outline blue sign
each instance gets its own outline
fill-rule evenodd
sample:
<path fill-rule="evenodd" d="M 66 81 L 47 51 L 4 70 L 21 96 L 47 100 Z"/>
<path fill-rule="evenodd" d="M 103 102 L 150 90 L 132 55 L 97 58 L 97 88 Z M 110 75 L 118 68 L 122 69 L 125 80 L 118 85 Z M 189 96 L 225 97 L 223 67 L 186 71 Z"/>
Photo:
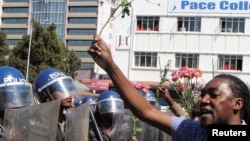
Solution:
<path fill-rule="evenodd" d="M 250 1 L 245 0 L 169 0 L 168 7 L 168 12 L 171 13 L 184 13 L 182 12 L 188 13 L 186 12 L 195 13 L 216 13 L 220 14 L 231 13 L 246 13 L 250 13 Z"/>

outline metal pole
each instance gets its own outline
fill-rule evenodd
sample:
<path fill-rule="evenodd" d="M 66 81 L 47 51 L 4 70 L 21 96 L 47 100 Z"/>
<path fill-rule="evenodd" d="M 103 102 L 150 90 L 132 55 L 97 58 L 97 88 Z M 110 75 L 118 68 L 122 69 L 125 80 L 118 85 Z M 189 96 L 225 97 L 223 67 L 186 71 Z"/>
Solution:
<path fill-rule="evenodd" d="M 26 80 L 28 80 L 29 71 L 30 57 L 31 43 L 32 38 L 32 34 L 33 30 L 32 32 L 33 26 L 32 22 L 30 23 L 31 27 L 30 34 L 29 44 L 28 53 L 27 63 L 27 67 L 26 70 L 27 68 L 26 73 Z"/>
<path fill-rule="evenodd" d="M 99 129 L 96 121 L 91 108 L 90 107 L 89 105 L 90 116 L 91 114 L 91 119 L 92 119 L 97 132 L 99 137 L 100 141 L 103 141 L 103 138 L 102 137 Z"/>

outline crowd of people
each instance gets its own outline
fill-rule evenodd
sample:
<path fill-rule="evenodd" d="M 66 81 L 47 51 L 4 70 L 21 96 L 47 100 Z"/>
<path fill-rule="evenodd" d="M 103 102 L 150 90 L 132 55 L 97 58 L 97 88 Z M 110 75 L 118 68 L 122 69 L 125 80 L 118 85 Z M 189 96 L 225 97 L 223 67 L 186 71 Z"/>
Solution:
<path fill-rule="evenodd" d="M 194 120 L 189 118 L 185 118 L 179 117 L 164 113 L 158 110 L 151 105 L 143 96 L 138 93 L 134 87 L 132 87 L 129 81 L 112 58 L 112 55 L 110 50 L 106 43 L 100 36 L 96 35 L 88 51 L 96 63 L 104 70 L 105 70 L 116 87 L 120 95 L 128 107 L 138 118 L 159 129 L 171 135 L 173 141 L 179 141 L 192 141 L 196 140 L 199 141 L 203 140 L 207 140 L 208 134 L 207 129 L 208 125 L 220 124 L 229 125 L 246 125 L 248 117 L 249 105 L 249 90 L 246 84 L 242 80 L 237 77 L 233 75 L 227 74 L 220 74 L 211 79 L 204 87 L 201 91 L 201 95 L 200 95 L 198 120 Z M 159 88 L 159 92 L 164 95 L 166 91 L 164 88 Z"/>
<path fill-rule="evenodd" d="M 248 86 L 236 76 L 228 74 L 220 74 L 211 79 L 201 90 L 200 98 L 195 105 L 192 112 L 191 118 L 186 118 L 187 112 L 170 95 L 168 89 L 161 86 L 157 87 L 157 92 L 164 97 L 170 107 L 171 113 L 166 113 L 159 110 L 156 105 L 157 101 L 151 92 L 144 93 L 132 86 L 130 82 L 122 72 L 112 58 L 111 52 L 104 40 L 99 36 L 94 36 L 94 39 L 88 51 L 96 63 L 104 70 L 105 70 L 116 87 L 117 91 L 108 90 L 101 92 L 98 98 L 88 96 L 82 97 L 73 82 L 73 79 L 59 70 L 52 68 L 45 69 L 39 73 L 35 79 L 34 84 L 29 83 L 21 72 L 15 68 L 7 66 L 0 66 L 0 139 L 11 141 L 18 140 L 22 141 L 29 140 L 31 135 L 47 136 L 51 137 L 43 140 L 66 141 L 72 139 L 74 135 L 80 138 L 73 140 L 104 141 L 135 141 L 136 139 L 132 137 L 136 125 L 132 121 L 133 116 L 139 117 L 139 121 L 136 126 L 141 127 L 143 132 L 137 135 L 137 141 L 170 141 L 206 141 L 208 136 L 207 127 L 210 125 L 222 124 L 227 125 L 247 125 L 249 121 L 249 105 L 250 95 Z M 30 126 L 19 125 L 19 122 L 12 122 L 6 119 L 12 110 L 18 112 L 25 108 L 34 106 L 41 106 L 40 117 L 23 116 L 26 114 L 18 114 L 24 118 L 30 118 L 26 124 L 30 124 Z M 25 128 L 31 128 L 37 125 L 44 131 L 44 135 L 20 132 Z M 57 114 L 51 111 L 51 114 L 42 115 L 43 111 L 47 111 L 53 107 Z M 40 121 L 48 125 L 49 129 L 35 122 Z M 44 109 L 42 106 L 47 105 L 54 102 L 54 106 Z M 170 138 L 163 140 L 162 133 L 167 134 Z M 83 116 L 87 115 L 83 118 L 77 118 L 83 122 L 77 121 L 75 117 Z M 34 130 L 26 130 L 24 131 L 34 132 Z M 21 127 L 19 131 L 15 127 Z M 79 114 L 79 111 L 86 111 Z M 9 126 L 13 123 L 15 125 Z"/>

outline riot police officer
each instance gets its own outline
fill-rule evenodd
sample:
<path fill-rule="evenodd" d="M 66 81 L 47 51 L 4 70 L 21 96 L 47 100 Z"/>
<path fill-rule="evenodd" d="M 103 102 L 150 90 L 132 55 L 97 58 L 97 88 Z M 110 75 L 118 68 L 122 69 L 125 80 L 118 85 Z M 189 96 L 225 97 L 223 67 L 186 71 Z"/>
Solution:
<path fill-rule="evenodd" d="M 127 115 L 127 114 L 124 109 L 124 104 L 118 93 L 114 91 L 109 90 L 107 91 L 103 91 L 99 96 L 97 100 L 97 105 L 95 113 L 94 113 L 98 128 L 101 134 L 100 138 L 95 127 L 91 124 L 90 123 L 89 136 L 89 141 L 97 141 L 101 140 L 106 141 L 127 141 L 131 136 L 132 132 L 131 123 L 131 118 L 130 120 L 131 115 Z"/>
<path fill-rule="evenodd" d="M 0 128 L 1 136 L 5 135 L 3 127 L 4 118 L 4 114 L 6 109 L 14 109 L 34 105 L 33 100 L 32 85 L 28 82 L 26 80 L 23 74 L 17 69 L 13 67 L 7 66 L 1 66 L 0 69 Z M 13 139 L 13 137 L 8 136 L 7 138 L 9 139 Z M 23 140 L 20 137 L 19 140 Z"/>
<path fill-rule="evenodd" d="M 61 104 L 59 114 L 58 124 L 57 141 L 61 141 L 65 140 L 65 135 L 64 126 L 66 119 L 67 114 L 69 114 L 70 110 L 73 106 L 73 104 L 74 100 L 79 98 L 80 97 L 79 92 L 76 87 L 71 77 L 67 76 L 62 72 L 58 70 L 53 68 L 49 68 L 42 71 L 38 74 L 34 82 L 34 93 L 41 104 L 42 103 L 56 100 L 60 100 Z"/>

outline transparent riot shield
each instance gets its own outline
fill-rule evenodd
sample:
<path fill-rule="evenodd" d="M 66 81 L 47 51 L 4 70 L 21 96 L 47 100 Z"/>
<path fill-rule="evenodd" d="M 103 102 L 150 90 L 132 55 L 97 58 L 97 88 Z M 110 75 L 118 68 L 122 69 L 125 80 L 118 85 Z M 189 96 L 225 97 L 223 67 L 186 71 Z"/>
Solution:
<path fill-rule="evenodd" d="M 132 133 L 133 126 L 132 125 L 132 114 L 130 110 L 126 109 L 125 109 L 117 116 L 118 117 L 114 119 L 113 122 L 114 127 L 113 128 L 113 132 L 110 137 L 111 137 L 111 141 L 129 141 L 127 140 L 131 137 Z"/>
<path fill-rule="evenodd" d="M 11 109 L 5 110 L 3 128 L 4 126 L 5 137 L 2 139 L 5 141 L 55 141 L 56 139 L 57 128 L 58 118 L 60 106 L 60 101 L 53 101 L 30 106 L 17 109 Z"/>
<path fill-rule="evenodd" d="M 159 137 L 158 141 L 172 141 L 172 137 L 170 135 L 163 131 L 159 131 Z M 169 107 L 167 108 L 166 109 L 161 112 L 163 112 L 167 114 L 173 114 L 169 109 Z"/>
<path fill-rule="evenodd" d="M 89 107 L 89 103 L 87 102 L 75 108 L 70 109 L 70 112 L 66 119 L 65 128 L 65 141 L 88 141 L 88 137 L 89 121 L 89 112 L 90 108 Z"/>
<path fill-rule="evenodd" d="M 140 120 L 138 120 L 137 123 L 137 127 L 142 129 L 142 131 L 138 133 L 137 132 L 136 138 L 137 136 L 138 141 L 158 141 L 159 129 L 156 128 L 148 124 L 147 123 Z"/>

